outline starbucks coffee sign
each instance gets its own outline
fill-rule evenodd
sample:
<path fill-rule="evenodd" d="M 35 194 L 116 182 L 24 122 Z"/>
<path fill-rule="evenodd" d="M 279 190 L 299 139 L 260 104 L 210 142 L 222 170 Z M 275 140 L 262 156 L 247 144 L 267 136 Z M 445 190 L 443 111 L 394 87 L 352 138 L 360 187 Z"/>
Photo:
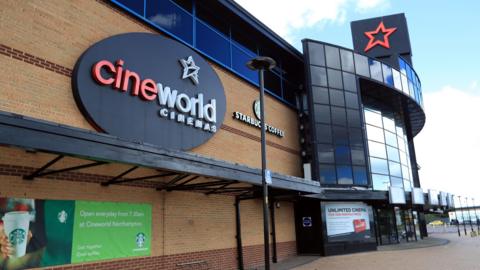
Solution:
<path fill-rule="evenodd" d="M 233 119 L 237 120 L 260 129 L 261 128 L 261 124 L 262 118 L 260 108 L 260 102 L 259 100 L 255 100 L 252 105 L 254 117 L 244 114 L 240 112 L 236 111 L 233 114 Z M 269 133 L 282 138 L 283 137 L 285 136 L 285 132 L 282 130 L 272 126 L 266 123 L 265 126 L 265 130 Z"/>
<path fill-rule="evenodd" d="M 223 122 L 226 106 L 224 89 L 215 71 L 200 55 L 184 45 L 160 35 L 145 33 L 128 33 L 110 37 L 93 45 L 80 57 L 75 66 L 72 83 L 76 103 L 89 122 L 98 130 L 124 139 L 153 144 L 161 147 L 182 150 L 191 149 L 204 143 L 215 134 Z"/>

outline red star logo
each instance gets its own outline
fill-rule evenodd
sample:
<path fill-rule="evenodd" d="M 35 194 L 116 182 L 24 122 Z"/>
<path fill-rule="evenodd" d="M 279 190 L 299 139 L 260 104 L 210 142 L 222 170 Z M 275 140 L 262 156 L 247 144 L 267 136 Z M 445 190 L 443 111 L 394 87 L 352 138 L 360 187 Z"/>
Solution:
<path fill-rule="evenodd" d="M 385 27 L 382 20 L 375 31 L 369 31 L 364 33 L 369 39 L 369 41 L 367 45 L 364 50 L 366 52 L 377 45 L 379 45 L 383 47 L 388 49 L 390 48 L 389 41 L 388 37 L 394 32 L 395 32 L 397 28 L 395 27 L 389 28 L 385 28 Z M 380 30 L 383 35 L 383 41 L 381 40 L 377 40 L 375 39 L 375 35 L 379 34 Z"/>

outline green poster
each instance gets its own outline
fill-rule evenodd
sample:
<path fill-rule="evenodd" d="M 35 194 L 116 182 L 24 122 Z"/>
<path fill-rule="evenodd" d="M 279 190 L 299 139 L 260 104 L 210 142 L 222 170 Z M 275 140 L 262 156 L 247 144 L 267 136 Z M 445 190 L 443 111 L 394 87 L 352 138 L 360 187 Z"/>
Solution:
<path fill-rule="evenodd" d="M 151 205 L 145 204 L 136 204 L 104 202 L 76 201 L 75 210 L 75 217 L 73 227 L 73 234 L 71 262 L 75 263 L 135 256 L 148 256 L 151 252 Z"/>

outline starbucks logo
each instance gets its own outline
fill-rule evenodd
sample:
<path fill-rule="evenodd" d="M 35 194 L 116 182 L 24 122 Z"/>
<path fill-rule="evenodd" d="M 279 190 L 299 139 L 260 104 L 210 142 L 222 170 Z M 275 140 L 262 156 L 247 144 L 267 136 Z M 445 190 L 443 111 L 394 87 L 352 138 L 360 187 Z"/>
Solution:
<path fill-rule="evenodd" d="M 14 229 L 9 235 L 9 240 L 10 242 L 13 246 L 23 244 L 26 239 L 26 234 L 25 230 L 21 229 Z"/>
<path fill-rule="evenodd" d="M 59 222 L 62 223 L 66 223 L 68 216 L 67 212 L 64 210 L 63 210 L 59 212 L 57 216 Z"/>
<path fill-rule="evenodd" d="M 253 106 L 253 110 L 255 115 L 258 120 L 261 120 L 261 115 L 260 100 L 259 101 L 258 99 L 254 101 Z"/>
<path fill-rule="evenodd" d="M 138 233 L 136 236 L 136 244 L 138 248 L 140 248 L 144 247 L 146 240 L 146 235 L 143 233 Z"/>

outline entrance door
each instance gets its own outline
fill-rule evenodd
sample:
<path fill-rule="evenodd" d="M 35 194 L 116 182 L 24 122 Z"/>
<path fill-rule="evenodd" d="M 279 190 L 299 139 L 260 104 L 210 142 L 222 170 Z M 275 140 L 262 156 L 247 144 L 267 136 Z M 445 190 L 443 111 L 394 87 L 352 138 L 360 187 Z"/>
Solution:
<path fill-rule="evenodd" d="M 393 209 L 388 209 L 380 208 L 376 210 L 377 236 L 377 242 L 381 245 L 396 244 L 398 241 L 397 233 L 395 227 L 395 217 Z"/>

